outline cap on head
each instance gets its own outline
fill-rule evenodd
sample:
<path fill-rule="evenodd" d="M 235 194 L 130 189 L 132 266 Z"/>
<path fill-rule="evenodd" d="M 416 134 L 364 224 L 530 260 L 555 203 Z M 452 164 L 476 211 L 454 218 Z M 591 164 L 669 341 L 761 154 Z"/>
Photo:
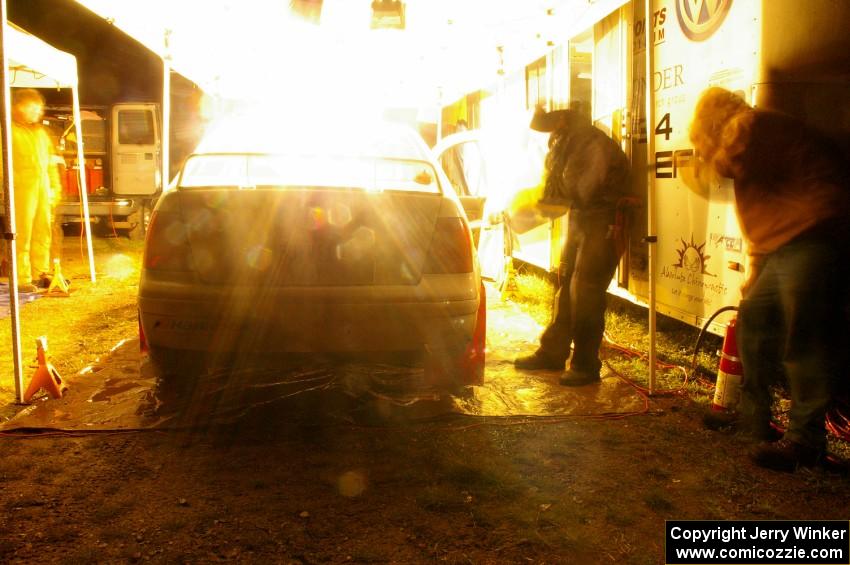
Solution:
<path fill-rule="evenodd" d="M 529 127 L 536 131 L 549 133 L 557 130 L 560 126 L 564 124 L 569 114 L 569 110 L 554 110 L 547 113 L 541 106 L 537 106 Z"/>

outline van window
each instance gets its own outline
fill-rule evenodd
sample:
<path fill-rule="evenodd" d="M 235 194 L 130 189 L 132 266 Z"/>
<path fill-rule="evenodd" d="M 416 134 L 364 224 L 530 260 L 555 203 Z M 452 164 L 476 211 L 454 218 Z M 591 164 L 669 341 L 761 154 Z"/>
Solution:
<path fill-rule="evenodd" d="M 106 133 L 105 122 L 102 118 L 92 119 L 84 119 L 82 121 L 82 130 L 85 149 L 86 153 L 92 152 L 105 153 L 106 149 Z"/>
<path fill-rule="evenodd" d="M 54 146 L 67 153 L 76 153 L 77 145 L 77 135 L 73 115 L 63 109 L 45 115 L 43 122 L 49 134 L 54 142 Z M 86 154 L 99 153 L 105 153 L 107 136 L 105 119 L 98 112 L 91 110 L 81 110 L 82 132 Z"/>
<path fill-rule="evenodd" d="M 120 144 L 154 145 L 155 141 L 154 122 L 152 112 L 148 110 L 120 110 L 118 113 L 118 140 Z"/>

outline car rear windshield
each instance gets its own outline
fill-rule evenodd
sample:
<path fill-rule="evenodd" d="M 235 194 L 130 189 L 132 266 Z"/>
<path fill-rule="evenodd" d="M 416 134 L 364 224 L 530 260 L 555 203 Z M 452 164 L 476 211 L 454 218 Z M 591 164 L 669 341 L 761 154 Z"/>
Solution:
<path fill-rule="evenodd" d="M 180 188 L 208 188 L 212 187 L 246 189 L 271 188 L 302 188 L 309 187 L 358 189 L 370 191 L 399 191 L 439 193 L 436 171 L 430 162 L 422 160 L 395 158 L 378 158 L 339 156 L 244 154 L 203 154 L 191 156 L 184 166 L 179 183 Z"/>

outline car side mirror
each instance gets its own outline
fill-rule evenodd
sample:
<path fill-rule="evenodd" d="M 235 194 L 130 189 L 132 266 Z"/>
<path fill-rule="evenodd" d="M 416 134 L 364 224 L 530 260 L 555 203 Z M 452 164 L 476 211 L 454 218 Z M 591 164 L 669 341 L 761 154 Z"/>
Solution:
<path fill-rule="evenodd" d="M 422 170 L 414 176 L 414 180 L 417 184 L 426 185 L 430 185 L 433 180 L 432 176 L 427 170 Z"/>

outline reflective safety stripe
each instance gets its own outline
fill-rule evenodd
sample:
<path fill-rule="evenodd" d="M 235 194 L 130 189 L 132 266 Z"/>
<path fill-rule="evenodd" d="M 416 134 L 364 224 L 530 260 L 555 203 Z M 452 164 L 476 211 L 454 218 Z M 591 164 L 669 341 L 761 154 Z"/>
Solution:
<path fill-rule="evenodd" d="M 739 357 L 733 356 L 721 351 L 720 354 L 721 359 L 736 363 L 741 363 L 741 359 Z"/>

